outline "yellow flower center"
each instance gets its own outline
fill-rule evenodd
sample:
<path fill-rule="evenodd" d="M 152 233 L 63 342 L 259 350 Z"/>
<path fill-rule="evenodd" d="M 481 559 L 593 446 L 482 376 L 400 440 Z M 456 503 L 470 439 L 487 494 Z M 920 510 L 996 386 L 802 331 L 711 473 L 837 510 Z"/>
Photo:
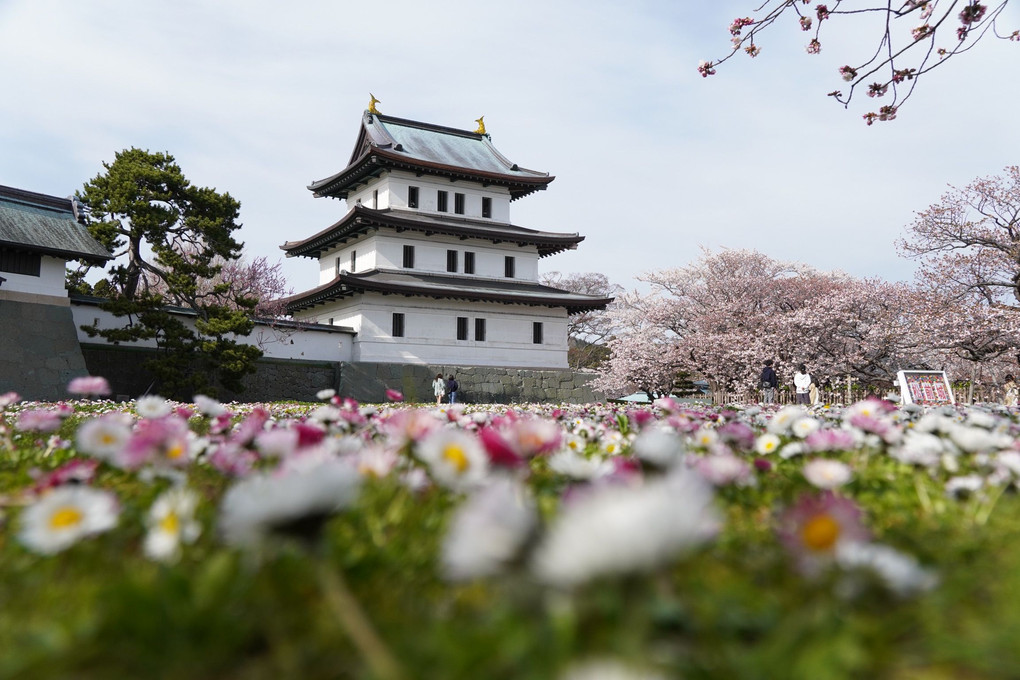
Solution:
<path fill-rule="evenodd" d="M 469 461 L 463 449 L 459 445 L 452 444 L 445 447 L 443 453 L 443 458 L 454 467 L 458 473 L 462 473 L 469 467 Z"/>
<path fill-rule="evenodd" d="M 50 518 L 50 528 L 56 530 L 67 529 L 76 526 L 82 522 L 83 514 L 78 508 L 72 507 L 62 507 L 52 514 Z"/>
<path fill-rule="evenodd" d="M 168 459 L 174 460 L 178 459 L 185 453 L 185 449 L 184 445 L 180 443 L 176 443 L 169 447 L 166 454 Z"/>
<path fill-rule="evenodd" d="M 115 443 L 116 439 L 112 434 L 108 433 L 103 433 L 100 437 L 100 443 L 104 446 L 109 446 Z"/>
<path fill-rule="evenodd" d="M 830 516 L 822 514 L 811 518 L 803 527 L 801 531 L 801 537 L 805 545 L 809 548 L 816 551 L 828 551 L 834 547 L 840 535 L 840 524 Z"/>
<path fill-rule="evenodd" d="M 175 512 L 168 512 L 159 522 L 159 527 L 162 531 L 176 535 L 179 531 L 179 519 Z"/>

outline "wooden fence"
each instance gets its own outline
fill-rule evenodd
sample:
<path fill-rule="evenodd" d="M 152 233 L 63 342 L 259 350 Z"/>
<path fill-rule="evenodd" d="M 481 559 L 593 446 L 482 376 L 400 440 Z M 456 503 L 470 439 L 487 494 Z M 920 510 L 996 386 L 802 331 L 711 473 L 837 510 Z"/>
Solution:
<path fill-rule="evenodd" d="M 884 397 L 890 391 L 878 391 L 855 387 L 849 390 L 845 389 L 819 389 L 819 403 L 844 406 L 855 403 L 870 396 Z M 762 400 L 761 390 L 745 390 L 743 391 L 716 391 L 711 394 L 712 403 L 716 405 L 758 403 Z M 986 385 L 975 385 L 973 392 L 973 403 L 992 402 L 1002 403 L 1003 395 L 1002 387 Z M 784 405 L 796 403 L 794 391 L 777 389 L 774 403 Z M 954 398 L 959 405 L 969 403 L 970 389 L 966 386 L 953 388 Z"/>

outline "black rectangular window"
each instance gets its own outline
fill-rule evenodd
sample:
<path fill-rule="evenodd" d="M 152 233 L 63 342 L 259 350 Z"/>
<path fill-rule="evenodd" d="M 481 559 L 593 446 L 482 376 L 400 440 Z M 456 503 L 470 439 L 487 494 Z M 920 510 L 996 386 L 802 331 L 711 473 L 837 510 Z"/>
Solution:
<path fill-rule="evenodd" d="M 373 206 L 374 210 L 379 208 L 378 199 L 378 190 L 374 190 L 373 193 Z"/>
<path fill-rule="evenodd" d="M 454 198 L 454 212 L 457 214 L 464 214 L 465 210 L 465 194 L 461 193 L 455 193 Z"/>
<path fill-rule="evenodd" d="M 404 337 L 404 313 L 392 313 L 392 337 Z"/>
<path fill-rule="evenodd" d="M 543 344 L 543 322 L 533 322 L 533 344 Z"/>
<path fill-rule="evenodd" d="M 485 319 L 481 318 L 475 318 L 475 330 L 474 341 L 485 341 L 486 330 L 486 326 Z"/>
<path fill-rule="evenodd" d="M 468 340 L 468 317 L 457 317 L 457 340 Z"/>
<path fill-rule="evenodd" d="M 335 262 L 335 276 L 339 276 L 339 275 L 341 271 L 341 259 L 340 257 L 336 257 Z"/>
<path fill-rule="evenodd" d="M 419 190 L 417 186 L 408 186 L 407 204 L 409 208 L 419 208 Z"/>
<path fill-rule="evenodd" d="M 350 271 L 352 272 L 356 271 L 356 251 L 352 250 L 350 257 Z"/>
<path fill-rule="evenodd" d="M 415 253 L 414 252 L 414 246 L 410 245 L 403 245 L 403 268 L 414 268 Z"/>
<path fill-rule="evenodd" d="M 515 274 L 515 258 L 512 256 L 505 256 L 505 278 L 514 278 Z"/>
<path fill-rule="evenodd" d="M 442 212 L 448 212 L 448 192 L 444 191 L 438 191 L 437 196 L 437 211 Z"/>
<path fill-rule="evenodd" d="M 458 268 L 458 251 L 454 250 L 447 250 L 447 272 L 457 272 Z"/>
<path fill-rule="evenodd" d="M 482 218 L 492 218 L 492 199 L 488 197 L 482 197 Z"/>
<path fill-rule="evenodd" d="M 469 274 L 475 274 L 475 252 L 464 252 L 464 273 Z"/>
<path fill-rule="evenodd" d="M 41 274 L 41 254 L 36 254 L 0 248 L 0 271 L 23 275 L 39 277 Z"/>

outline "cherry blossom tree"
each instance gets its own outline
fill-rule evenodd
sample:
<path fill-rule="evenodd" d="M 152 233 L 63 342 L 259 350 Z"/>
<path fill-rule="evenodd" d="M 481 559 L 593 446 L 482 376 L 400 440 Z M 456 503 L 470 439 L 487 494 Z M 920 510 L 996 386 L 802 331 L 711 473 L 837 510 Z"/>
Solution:
<path fill-rule="evenodd" d="M 607 310 L 594 310 L 571 315 L 568 320 L 567 332 L 570 345 L 568 352 L 568 364 L 574 368 L 593 368 L 603 361 L 608 353 L 606 344 L 612 332 L 613 327 Z M 623 292 L 622 286 L 610 282 L 605 274 L 598 272 L 592 272 L 564 274 L 554 271 L 540 276 L 542 284 L 570 292 L 606 298 L 615 297 Z"/>
<path fill-rule="evenodd" d="M 958 55 L 968 51 L 986 36 L 1020 42 L 1020 30 L 1000 30 L 998 23 L 1009 0 L 989 4 L 975 0 L 901 0 L 845 2 L 841 0 L 812 4 L 811 0 L 764 0 L 751 16 L 736 18 L 729 27 L 732 46 L 730 53 L 715 61 L 702 61 L 698 68 L 703 78 L 716 73 L 716 67 L 742 52 L 754 58 L 762 51 L 760 36 L 785 16 L 798 24 L 807 37 L 805 47 L 807 54 L 818 54 L 822 48 L 823 25 L 826 33 L 834 29 L 829 26 L 838 22 L 845 28 L 854 20 L 871 23 L 865 25 L 873 32 L 871 46 L 839 69 L 838 76 L 848 84 L 848 89 L 830 91 L 828 95 L 847 108 L 857 91 L 865 90 L 868 97 L 886 101 L 878 109 L 863 116 L 867 124 L 895 119 L 899 108 L 909 99 L 921 77 Z"/>
<path fill-rule="evenodd" d="M 915 281 L 919 299 L 914 306 L 914 320 L 918 336 L 924 338 L 931 351 L 930 363 L 959 380 L 979 383 L 983 380 L 1000 381 L 1006 373 L 1017 374 L 1018 365 L 1013 361 L 1020 346 L 1020 166 L 1006 167 L 1001 175 L 977 179 L 962 189 L 951 187 L 937 203 L 918 213 L 898 245 L 901 253 L 920 262 Z"/>
<path fill-rule="evenodd" d="M 267 257 L 259 256 L 249 260 L 243 252 L 239 257 L 228 260 L 219 259 L 214 262 L 220 269 L 213 277 L 197 280 L 198 295 L 209 302 L 234 310 L 242 309 L 236 301 L 240 299 L 256 300 L 256 304 L 251 312 L 254 317 L 262 319 L 275 319 L 288 316 L 285 304 L 280 300 L 292 294 L 293 290 L 288 284 L 282 270 L 282 262 L 271 263 Z M 147 282 L 151 289 L 172 298 L 161 280 L 153 279 Z"/>
<path fill-rule="evenodd" d="M 678 379 L 683 363 L 679 354 L 678 334 L 658 321 L 663 317 L 663 307 L 669 302 L 658 292 L 646 296 L 633 291 L 618 296 L 610 313 L 613 325 L 620 331 L 608 341 L 610 359 L 600 365 L 601 374 L 591 385 L 596 389 L 611 394 L 623 394 L 635 391 L 642 391 L 652 398 L 669 395 Z"/>
<path fill-rule="evenodd" d="M 649 273 L 641 278 L 652 286 L 649 294 L 628 293 L 620 298 L 612 317 L 619 334 L 610 344 L 612 352 L 599 387 L 609 392 L 653 384 L 658 393 L 671 386 L 678 373 L 685 372 L 708 380 L 713 391 L 755 390 L 764 359 L 774 359 L 782 382 L 789 383 L 795 367 L 804 361 L 817 382 L 837 384 L 849 378 L 858 383 L 889 386 L 897 370 L 931 360 L 929 345 L 916 331 L 914 308 L 916 293 L 913 287 L 874 279 L 858 279 L 843 273 L 822 272 L 802 264 L 778 261 L 755 251 L 725 250 L 714 254 L 705 250 L 699 260 L 685 267 Z"/>
<path fill-rule="evenodd" d="M 928 360 L 929 356 L 926 352 L 930 346 L 924 337 L 918 334 L 914 316 L 918 297 L 916 290 L 911 286 L 886 282 L 879 279 L 860 279 L 843 274 L 834 274 L 827 276 L 818 276 L 812 282 L 816 294 L 786 316 L 779 330 L 789 335 L 780 339 L 780 343 L 796 349 L 795 354 L 809 365 L 809 369 L 816 381 L 837 384 L 848 378 L 859 384 L 891 385 L 897 371 Z"/>
<path fill-rule="evenodd" d="M 785 315 L 798 307 L 813 294 L 807 279 L 816 276 L 814 271 L 802 265 L 780 262 L 754 251 L 725 250 L 714 254 L 704 250 L 699 260 L 689 266 L 648 273 L 639 279 L 650 284 L 651 294 L 630 293 L 619 299 L 613 314 L 614 325 L 620 330 L 610 345 L 612 355 L 606 367 L 603 390 L 629 383 L 643 387 L 649 375 L 658 377 L 660 390 L 681 371 L 707 379 L 714 390 L 741 384 L 754 387 L 763 359 L 772 357 L 790 363 L 789 348 L 776 341 L 784 335 L 780 328 Z M 639 381 L 637 367 L 642 371 Z"/>
<path fill-rule="evenodd" d="M 990 306 L 1008 306 L 1020 312 L 1020 166 L 1010 166 L 999 176 L 978 179 L 962 189 L 952 188 L 942 196 L 941 201 L 918 213 L 906 236 L 898 242 L 901 253 L 920 261 L 918 278 L 925 289 L 954 298 L 977 296 Z"/>

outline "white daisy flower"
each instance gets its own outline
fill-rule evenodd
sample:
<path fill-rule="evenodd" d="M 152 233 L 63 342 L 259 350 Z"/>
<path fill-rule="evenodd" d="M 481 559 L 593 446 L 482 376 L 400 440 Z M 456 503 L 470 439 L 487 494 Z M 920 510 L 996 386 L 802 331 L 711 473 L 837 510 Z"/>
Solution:
<path fill-rule="evenodd" d="M 672 429 L 663 427 L 651 427 L 643 431 L 636 437 L 632 446 L 633 453 L 641 460 L 659 467 L 669 467 L 683 458 L 685 449 L 684 442 Z"/>
<path fill-rule="evenodd" d="M 962 451 L 970 453 L 985 452 L 1007 448 L 1012 444 L 1011 438 L 1007 435 L 990 431 L 981 427 L 972 427 L 957 425 L 950 430 L 949 434 L 950 438 Z"/>
<path fill-rule="evenodd" d="M 791 433 L 795 436 L 802 439 L 806 437 L 820 428 L 821 422 L 814 418 L 808 417 L 804 417 L 796 420 L 791 424 L 790 429 Z"/>
<path fill-rule="evenodd" d="M 805 413 L 804 409 L 799 406 L 786 406 L 774 415 L 768 424 L 767 429 L 770 433 L 779 434 L 789 434 L 790 428 L 794 421 L 803 417 Z"/>
<path fill-rule="evenodd" d="M 625 443 L 624 437 L 619 432 L 615 431 L 609 434 L 600 441 L 600 448 L 602 452 L 608 456 L 612 456 L 619 455 L 623 450 Z"/>
<path fill-rule="evenodd" d="M 388 476 L 397 466 L 400 461 L 399 455 L 391 450 L 376 445 L 360 449 L 355 453 L 351 454 L 356 463 L 356 467 L 362 476 L 376 478 L 382 478 Z"/>
<path fill-rule="evenodd" d="M 84 537 L 104 532 L 116 526 L 119 510 L 117 500 L 111 493 L 80 485 L 69 485 L 59 487 L 45 494 L 34 504 L 26 508 L 21 517 L 21 528 L 19 539 L 27 548 L 41 554 L 54 554 L 69 547 Z"/>
<path fill-rule="evenodd" d="M 572 665 L 559 680 L 665 680 L 665 676 L 642 669 L 630 667 L 611 660 L 590 660 L 585 662 Z"/>
<path fill-rule="evenodd" d="M 226 408 L 216 399 L 203 395 L 194 395 L 193 402 L 200 413 L 210 417 L 216 417 L 226 413 Z"/>
<path fill-rule="evenodd" d="M 779 452 L 780 458 L 787 459 L 803 454 L 805 450 L 802 442 L 791 442 L 782 447 Z"/>
<path fill-rule="evenodd" d="M 121 451 L 131 436 L 131 416 L 121 413 L 113 413 L 85 421 L 78 429 L 75 436 L 76 445 L 79 451 L 88 455 L 105 460 L 113 460 Z"/>
<path fill-rule="evenodd" d="M 912 429 L 906 431 L 899 446 L 892 448 L 890 455 L 895 459 L 907 464 L 931 467 L 938 465 L 941 456 L 945 451 L 942 438 L 928 432 L 923 432 Z"/>
<path fill-rule="evenodd" d="M 191 544 L 201 535 L 201 526 L 194 516 L 199 498 L 196 493 L 183 487 L 175 487 L 164 493 L 156 499 L 150 509 L 146 519 L 148 530 L 143 546 L 144 553 L 151 559 L 163 562 L 173 562 L 179 558 L 182 543 Z"/>
<path fill-rule="evenodd" d="M 336 395 L 336 391 L 332 389 L 324 389 L 316 392 L 316 398 L 321 401 L 327 401 L 331 399 Z"/>
<path fill-rule="evenodd" d="M 766 433 L 759 436 L 755 442 L 755 451 L 762 455 L 766 455 L 774 453 L 778 450 L 781 445 L 781 440 L 777 435 L 770 433 Z"/>
<path fill-rule="evenodd" d="M 280 458 L 284 458 L 290 455 L 298 448 L 299 434 L 297 430 L 278 427 L 271 430 L 260 432 L 255 437 L 255 445 L 263 456 Z"/>
<path fill-rule="evenodd" d="M 721 523 L 713 505 L 713 490 L 697 472 L 681 469 L 638 487 L 611 485 L 597 488 L 567 503 L 553 522 L 544 541 L 537 547 L 531 567 L 539 580 L 550 585 L 570 587 L 603 575 L 644 570 L 667 562 L 677 554 L 704 542 L 716 534 Z"/>
<path fill-rule="evenodd" d="M 710 447 L 719 440 L 719 435 L 712 427 L 703 426 L 694 433 L 693 441 L 695 445 L 707 448 Z"/>
<path fill-rule="evenodd" d="M 172 412 L 172 408 L 171 404 L 161 397 L 157 395 L 140 396 L 135 402 L 135 411 L 140 417 L 144 418 L 153 419 L 165 417 Z"/>
<path fill-rule="evenodd" d="M 336 407 L 329 405 L 324 405 L 317 408 L 309 414 L 309 419 L 324 423 L 331 423 L 340 420 L 342 416 L 341 411 Z"/>
<path fill-rule="evenodd" d="M 456 511 L 442 545 L 442 569 L 450 580 L 463 580 L 489 576 L 497 573 L 515 559 L 535 526 L 537 517 L 533 501 L 527 490 L 518 483 L 506 478 L 499 478 L 477 491 Z"/>
<path fill-rule="evenodd" d="M 874 399 L 866 399 L 855 403 L 848 407 L 843 414 L 843 418 L 846 422 L 851 418 L 858 415 L 870 417 L 882 416 L 881 403 Z"/>
<path fill-rule="evenodd" d="M 827 459 L 815 459 L 805 463 L 802 472 L 804 476 L 813 486 L 823 489 L 832 489 L 842 486 L 850 481 L 853 476 L 851 468 L 847 465 L 839 461 Z"/>
<path fill-rule="evenodd" d="M 945 485 L 945 490 L 948 496 L 960 497 L 972 494 L 980 490 L 984 485 L 984 479 L 978 475 L 966 475 L 950 478 Z"/>
<path fill-rule="evenodd" d="M 587 443 L 583 438 L 575 434 L 570 433 L 570 434 L 565 435 L 563 445 L 565 449 L 577 453 L 581 453 L 585 450 Z"/>
<path fill-rule="evenodd" d="M 446 487 L 456 490 L 466 490 L 475 487 L 485 479 L 488 473 L 488 456 L 477 437 L 469 432 L 448 428 L 443 428 L 435 431 L 420 441 L 416 449 L 418 455 L 428 466 L 435 480 Z"/>
<path fill-rule="evenodd" d="M 858 542 L 847 542 L 836 547 L 836 558 L 839 565 L 845 569 L 867 569 L 875 573 L 890 590 L 897 595 L 903 597 L 930 590 L 938 584 L 938 578 L 934 573 L 920 566 L 915 558 L 882 544 Z"/>
<path fill-rule="evenodd" d="M 998 452 L 995 458 L 997 464 L 1010 472 L 1014 477 L 1020 477 L 1020 452 L 1012 450 Z"/>
<path fill-rule="evenodd" d="M 966 424 L 973 427 L 979 427 L 987 429 L 991 429 L 995 427 L 998 421 L 992 414 L 986 411 L 979 410 L 973 407 L 968 413 L 966 419 Z"/>
<path fill-rule="evenodd" d="M 254 546 L 269 534 L 304 535 L 302 530 L 318 528 L 318 523 L 355 502 L 360 485 L 360 474 L 350 465 L 334 459 L 323 459 L 318 464 L 293 468 L 282 474 L 256 474 L 239 481 L 227 491 L 221 504 L 219 526 L 226 543 L 237 546 Z"/>
<path fill-rule="evenodd" d="M 614 466 L 600 457 L 586 458 L 572 451 L 564 450 L 550 456 L 548 462 L 550 469 L 567 477 L 578 480 L 588 480 L 608 475 L 613 472 Z"/>

